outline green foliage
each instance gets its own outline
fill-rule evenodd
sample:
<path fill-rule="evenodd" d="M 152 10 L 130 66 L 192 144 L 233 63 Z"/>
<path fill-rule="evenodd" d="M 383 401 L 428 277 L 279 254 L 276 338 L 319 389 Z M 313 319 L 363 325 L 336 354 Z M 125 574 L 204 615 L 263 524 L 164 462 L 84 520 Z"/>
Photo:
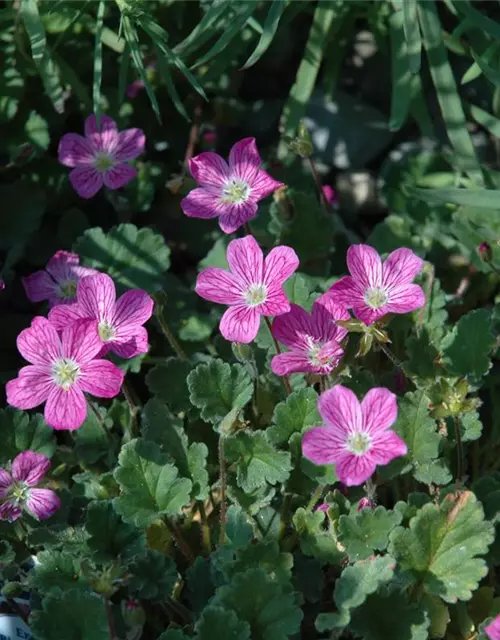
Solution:
<path fill-rule="evenodd" d="M 226 610 L 222 607 L 218 606 L 210 606 L 205 608 L 201 617 L 196 626 L 197 638 L 200 640 L 209 640 L 215 637 L 226 638 L 229 640 L 250 640 L 250 626 L 248 622 L 239 619 L 234 611 Z"/>
<path fill-rule="evenodd" d="M 159 599 L 163 600 L 166 596 L 170 595 L 177 580 L 177 572 L 175 564 L 171 558 L 153 550 L 147 550 L 147 551 L 135 557 L 130 565 L 130 572 L 129 585 L 131 589 L 139 598 L 150 600 Z"/>
<path fill-rule="evenodd" d="M 372 556 L 375 550 L 381 551 L 386 549 L 391 531 L 402 521 L 402 505 L 397 505 L 393 511 L 389 511 L 380 506 L 373 510 L 369 509 L 363 509 L 359 512 L 353 512 L 348 515 L 340 515 L 338 523 L 338 540 L 344 546 L 351 562 L 364 560 Z"/>
<path fill-rule="evenodd" d="M 272 418 L 273 426 L 269 427 L 267 431 L 269 439 L 273 444 L 278 445 L 286 443 L 294 433 L 301 433 L 307 428 L 320 424 L 322 422 L 317 409 L 317 403 L 318 397 L 313 388 L 306 388 L 294 392 L 284 401 L 276 405 Z"/>
<path fill-rule="evenodd" d="M 68 591 L 74 590 L 75 587 L 86 588 L 86 583 L 81 576 L 79 560 L 69 553 L 56 551 L 43 551 L 38 554 L 37 558 L 38 562 L 33 571 L 30 581 L 32 587 L 45 594 L 50 594 L 55 596 L 59 596 Z"/>
<path fill-rule="evenodd" d="M 48 427 L 41 416 L 37 414 L 31 418 L 28 414 L 10 408 L 0 411 L 0 429 L 3 435 L 2 446 L 0 452 L 0 462 L 4 464 L 13 459 L 19 453 L 26 450 L 29 450 L 46 455 L 48 457 L 52 457 L 56 447 L 53 430 Z"/>
<path fill-rule="evenodd" d="M 123 522 L 121 518 L 114 510 L 112 503 L 108 501 L 99 501 L 90 504 L 87 513 L 85 527 L 90 536 L 87 543 L 95 559 L 100 562 L 113 561 L 119 558 L 128 558 L 139 552 L 144 544 L 141 536 L 135 527 Z"/>
<path fill-rule="evenodd" d="M 345 555 L 342 551 L 334 535 L 323 527 L 325 514 L 321 512 L 312 512 L 300 507 L 295 513 L 293 519 L 294 526 L 299 536 L 300 546 L 303 553 L 307 556 L 311 556 L 319 560 L 323 564 L 339 564 Z"/>
<path fill-rule="evenodd" d="M 189 399 L 189 391 L 186 380 L 193 367 L 189 362 L 183 361 L 177 358 L 167 358 L 165 362 L 152 368 L 148 373 L 146 377 L 146 381 L 151 392 L 167 403 L 170 408 L 174 413 L 185 412 L 191 407 Z"/>

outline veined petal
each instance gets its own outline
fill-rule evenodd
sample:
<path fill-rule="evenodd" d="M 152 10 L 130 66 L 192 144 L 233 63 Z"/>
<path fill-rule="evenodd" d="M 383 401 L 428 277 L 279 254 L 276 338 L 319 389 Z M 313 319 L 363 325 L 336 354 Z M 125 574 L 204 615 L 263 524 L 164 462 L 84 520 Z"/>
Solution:
<path fill-rule="evenodd" d="M 146 138 L 144 132 L 140 129 L 136 128 L 132 128 L 123 131 L 118 134 L 118 141 L 113 154 L 115 159 L 120 162 L 126 162 L 134 159 L 144 152 Z"/>
<path fill-rule="evenodd" d="M 78 302 L 84 310 L 86 316 L 101 321 L 105 321 L 112 323 L 115 313 L 115 308 L 116 294 L 115 285 L 111 277 L 103 273 L 84 278 L 79 282 L 77 293 Z"/>
<path fill-rule="evenodd" d="M 290 311 L 275 318 L 272 325 L 272 332 L 274 337 L 282 344 L 290 348 L 298 348 L 307 349 L 306 336 L 313 336 L 313 329 L 310 315 L 301 307 L 295 304 L 290 304 Z"/>
<path fill-rule="evenodd" d="M 58 161 L 65 166 L 73 168 L 73 167 L 92 164 L 95 160 L 95 156 L 91 147 L 85 138 L 75 133 L 67 133 L 61 139 L 58 148 Z"/>
<path fill-rule="evenodd" d="M 212 186 L 221 188 L 225 182 L 229 177 L 229 167 L 225 160 L 220 156 L 213 152 L 204 152 L 190 159 L 189 164 L 189 169 L 192 175 L 199 185 L 204 187 L 208 186 Z"/>
<path fill-rule="evenodd" d="M 374 287 L 380 287 L 382 284 L 382 263 L 379 254 L 375 249 L 368 245 L 362 244 L 350 246 L 347 252 L 347 263 L 350 273 L 354 280 L 360 283 L 363 288 Z"/>
<path fill-rule="evenodd" d="M 47 473 L 51 465 L 50 459 L 46 456 L 29 450 L 21 453 L 15 458 L 12 464 L 12 477 L 18 482 L 23 482 L 32 487 L 37 485 Z"/>
<path fill-rule="evenodd" d="M 53 308 L 49 313 L 48 318 L 51 324 L 55 327 L 57 331 L 62 331 L 67 326 L 83 319 L 89 319 L 89 316 L 86 310 L 78 303 L 72 303 L 74 304 L 60 305 Z"/>
<path fill-rule="evenodd" d="M 363 430 L 373 435 L 380 431 L 384 431 L 390 427 L 395 421 L 398 413 L 396 396 L 386 388 L 379 387 L 373 388 L 366 394 L 361 403 L 361 407 L 363 415 Z"/>
<path fill-rule="evenodd" d="M 83 423 L 87 415 L 87 403 L 85 398 L 83 392 L 77 384 L 75 384 L 66 390 L 61 387 L 55 386 L 52 389 L 47 400 L 44 413 L 45 420 L 48 425 L 54 429 L 59 430 L 74 430 L 79 428 Z"/>
<path fill-rule="evenodd" d="M 201 272 L 198 276 L 195 288 L 196 293 L 201 297 L 212 302 L 231 305 L 243 303 L 243 296 L 242 283 L 237 280 L 233 274 L 221 268 L 215 267 L 209 267 Z"/>
<path fill-rule="evenodd" d="M 257 307 L 261 315 L 268 316 L 278 316 L 290 312 L 290 304 L 286 295 L 281 286 L 272 285 L 268 288 L 266 301 Z"/>
<path fill-rule="evenodd" d="M 285 246 L 279 246 L 272 249 L 265 259 L 264 274 L 264 282 L 267 286 L 276 285 L 282 285 L 297 269 L 299 265 L 299 258 L 292 248 Z"/>
<path fill-rule="evenodd" d="M 250 307 L 242 305 L 235 305 L 226 310 L 221 320 L 219 329 L 224 338 L 232 342 L 243 343 L 247 344 L 253 341 L 257 335 L 260 323 L 260 315 L 255 307 Z"/>
<path fill-rule="evenodd" d="M 327 342 L 323 345 L 318 353 L 318 358 L 319 362 L 324 362 L 324 364 L 320 366 L 314 367 L 316 373 L 328 373 L 336 367 L 344 354 L 344 351 L 335 339 Z"/>
<path fill-rule="evenodd" d="M 39 520 L 44 520 L 49 518 L 60 508 L 61 502 L 55 492 L 49 489 L 31 489 L 28 494 L 28 497 L 25 504 L 26 509 L 36 518 Z"/>
<path fill-rule="evenodd" d="M 10 473 L 9 473 L 4 469 L 0 468 L 0 498 L 5 497 L 10 489 L 14 483 L 13 479 Z"/>
<path fill-rule="evenodd" d="M 65 281 L 74 277 L 74 270 L 79 264 L 80 257 L 74 253 L 62 250 L 58 250 L 49 260 L 46 266 L 46 270 L 54 280 L 58 283 Z"/>
<path fill-rule="evenodd" d="M 112 342 L 107 343 L 107 344 L 115 354 L 122 358 L 128 359 L 143 353 L 147 353 L 149 349 L 148 332 L 144 327 L 136 327 L 133 336 L 124 334 L 121 330 L 118 331 Z M 97 358 L 101 358 L 101 354 L 98 354 Z"/>
<path fill-rule="evenodd" d="M 260 169 L 257 173 L 251 184 L 251 196 L 257 201 L 266 197 L 284 185 L 284 183 L 275 180 L 264 170 Z"/>
<path fill-rule="evenodd" d="M 490 640 L 500 640 L 500 615 L 497 615 L 492 622 L 488 625 L 484 627 L 484 631 Z"/>
<path fill-rule="evenodd" d="M 252 284 L 263 282 L 263 268 L 264 264 L 263 253 L 254 237 L 249 234 L 243 238 L 233 240 L 228 244 L 227 253 L 227 259 L 231 272 L 237 276 L 243 283 L 248 286 Z"/>
<path fill-rule="evenodd" d="M 401 248 L 394 251 L 388 256 L 383 265 L 383 283 L 384 287 L 388 288 L 394 285 L 408 284 L 412 282 L 423 266 L 423 260 L 408 248 Z"/>
<path fill-rule="evenodd" d="M 50 373 L 50 369 L 46 366 L 34 365 L 30 365 L 20 369 L 17 378 L 7 382 L 6 387 L 7 401 L 9 405 L 23 410 L 32 409 L 38 406 L 46 401 L 51 391 L 55 385 Z"/>
<path fill-rule="evenodd" d="M 347 486 L 357 486 L 361 485 L 369 479 L 374 473 L 376 468 L 376 464 L 369 453 L 364 455 L 358 456 L 354 454 L 347 453 L 335 463 L 335 471 L 340 481 Z"/>
<path fill-rule="evenodd" d="M 152 298 L 144 291 L 140 289 L 133 289 L 128 291 L 120 297 L 116 303 L 112 323 L 115 328 L 124 329 L 129 326 L 140 326 L 149 320 L 153 312 L 154 303 Z"/>
<path fill-rule="evenodd" d="M 98 397 L 111 398 L 119 394 L 124 378 L 124 373 L 121 369 L 111 362 L 106 360 L 93 360 L 82 367 L 81 377 L 79 378 L 78 383 L 82 391 L 86 392 Z"/>
<path fill-rule="evenodd" d="M 221 200 L 221 189 L 217 187 L 209 187 L 205 186 L 191 190 L 187 196 L 180 203 L 181 208 L 185 215 L 196 218 L 207 219 L 211 219 L 223 214 L 228 209 L 228 205 L 222 204 Z"/>
<path fill-rule="evenodd" d="M 95 115 L 91 114 L 85 121 L 85 136 L 92 147 L 94 151 L 98 151 L 113 152 L 118 142 L 118 132 L 116 123 L 113 119 L 106 115 L 101 115 L 100 122 L 100 128 L 97 127 L 97 121 Z"/>
<path fill-rule="evenodd" d="M 344 454 L 345 448 L 345 441 L 337 431 L 328 427 L 314 427 L 305 433 L 302 440 L 302 454 L 317 465 L 333 464 Z"/>
<path fill-rule="evenodd" d="M 229 171 L 232 176 L 240 179 L 251 185 L 256 178 L 261 164 L 261 159 L 257 150 L 255 138 L 249 137 L 241 140 L 234 144 L 230 152 L 229 159 Z"/>
<path fill-rule="evenodd" d="M 332 429 L 338 431 L 340 437 L 346 438 L 350 433 L 356 432 L 361 430 L 363 422 L 361 406 L 354 392 L 347 388 L 341 385 L 337 385 L 321 395 L 318 402 L 318 409 L 321 416 L 327 425 Z"/>
<path fill-rule="evenodd" d="M 57 285 L 45 270 L 41 270 L 22 278 L 22 282 L 28 299 L 32 302 L 39 302 L 51 298 L 57 290 Z"/>
<path fill-rule="evenodd" d="M 389 429 L 389 430 L 377 432 L 372 442 L 372 446 L 368 453 L 377 465 L 386 465 L 395 458 L 406 455 L 408 451 L 407 445 L 405 443 L 395 432 Z"/>
<path fill-rule="evenodd" d="M 4 520 L 9 522 L 13 522 L 19 518 L 22 514 L 22 508 L 17 503 L 12 500 L 8 500 L 0 505 L 0 520 Z"/>
<path fill-rule="evenodd" d="M 239 204 L 228 204 L 224 205 L 224 209 L 219 213 L 219 225 L 222 231 L 228 234 L 233 233 L 242 226 L 249 220 L 255 217 L 258 209 L 256 201 L 252 199 L 251 199 Z"/>
<path fill-rule="evenodd" d="M 33 320 L 30 327 L 22 331 L 18 336 L 16 341 L 18 349 L 24 359 L 31 363 L 40 365 L 49 364 L 62 355 L 62 346 L 56 328 L 45 318 L 41 316 L 37 316 Z"/>
<path fill-rule="evenodd" d="M 420 286 L 412 284 L 393 285 L 388 292 L 388 301 L 384 308 L 384 313 L 406 313 L 422 307 L 425 305 L 425 294 Z"/>
<path fill-rule="evenodd" d="M 98 170 L 91 166 L 89 167 L 77 167 L 70 172 L 69 179 L 73 187 L 80 197 L 87 199 L 92 198 L 100 189 L 103 185 L 103 176 Z"/>
<path fill-rule="evenodd" d="M 340 343 L 347 334 L 347 330 L 336 323 L 337 320 L 347 320 L 351 317 L 345 305 L 337 304 L 335 295 L 329 294 L 322 294 L 314 303 L 312 309 L 312 321 L 318 332 L 318 336 L 325 335 L 324 339 L 335 340 Z"/>
<path fill-rule="evenodd" d="M 353 305 L 353 311 L 355 316 L 365 324 L 369 326 L 381 318 L 389 312 L 388 305 L 385 305 L 379 309 L 375 309 L 367 305 L 363 301 Z"/>
<path fill-rule="evenodd" d="M 306 351 L 292 350 L 274 356 L 271 361 L 271 369 L 276 375 L 283 376 L 295 373 L 307 373 L 312 372 L 313 367 L 308 359 Z"/>
<path fill-rule="evenodd" d="M 95 320 L 82 320 L 78 322 L 68 326 L 63 329 L 61 339 L 63 356 L 75 360 L 80 366 L 92 360 L 100 350 L 102 345 L 97 329 L 97 324 Z"/>
<path fill-rule="evenodd" d="M 103 181 L 106 187 L 113 190 L 121 188 L 127 184 L 136 177 L 137 171 L 134 166 L 124 163 L 120 163 L 106 170 L 103 175 Z"/>
<path fill-rule="evenodd" d="M 355 281 L 351 276 L 344 276 L 332 285 L 328 291 L 320 298 L 331 296 L 338 305 L 346 307 L 347 309 L 351 308 L 355 305 L 364 304 L 363 291 L 360 284 Z"/>

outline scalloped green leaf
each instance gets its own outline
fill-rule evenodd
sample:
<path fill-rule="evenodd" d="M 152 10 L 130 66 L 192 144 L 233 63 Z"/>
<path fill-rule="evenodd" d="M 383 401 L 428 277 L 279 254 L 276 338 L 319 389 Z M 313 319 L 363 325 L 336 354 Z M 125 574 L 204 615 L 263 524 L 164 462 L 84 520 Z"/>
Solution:
<path fill-rule="evenodd" d="M 373 510 L 369 509 L 363 509 L 359 512 L 352 512 L 348 515 L 341 515 L 338 522 L 338 540 L 344 546 L 351 562 L 366 559 L 373 555 L 375 550 L 382 551 L 387 547 L 389 535 L 396 526 L 401 523 L 403 515 L 401 507 L 405 503 L 399 503 L 392 512 L 380 506 Z"/>
<path fill-rule="evenodd" d="M 133 526 L 124 522 L 114 509 L 111 501 L 96 501 L 89 504 L 85 525 L 86 530 L 90 536 L 86 543 L 98 562 L 114 561 L 118 558 L 128 558 L 141 551 L 144 545 L 144 540 L 139 531 Z"/>
<path fill-rule="evenodd" d="M 11 408 L 0 410 L 0 431 L 2 434 L 2 444 L 0 452 L 0 464 L 3 465 L 12 460 L 15 456 L 23 451 L 28 450 L 43 454 L 50 458 L 53 454 L 56 448 L 54 430 L 47 426 L 42 416 L 38 414 L 31 416 L 24 412 Z"/>
<path fill-rule="evenodd" d="M 310 427 L 323 423 L 317 410 L 318 396 L 313 388 L 309 387 L 294 392 L 284 401 L 277 404 L 274 410 L 272 421 L 274 426 L 269 427 L 266 432 L 271 442 L 277 445 L 287 442 L 294 433 L 302 433 L 304 429 Z"/>
<path fill-rule="evenodd" d="M 159 599 L 163 600 L 171 594 L 178 577 L 176 567 L 174 561 L 169 557 L 154 550 L 148 549 L 135 557 L 129 566 L 130 575 L 129 582 L 129 586 L 132 591 L 136 593 L 139 598 L 143 599 L 152 600 Z"/>

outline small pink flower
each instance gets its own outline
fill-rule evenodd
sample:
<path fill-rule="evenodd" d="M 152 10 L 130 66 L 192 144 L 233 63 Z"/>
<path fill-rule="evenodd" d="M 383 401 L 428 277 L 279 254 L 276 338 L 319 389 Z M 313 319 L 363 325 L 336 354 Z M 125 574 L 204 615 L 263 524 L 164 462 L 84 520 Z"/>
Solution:
<path fill-rule="evenodd" d="M 111 189 L 121 188 L 136 176 L 136 169 L 127 163 L 144 152 L 145 140 L 144 132 L 140 129 L 134 128 L 118 132 L 116 123 L 109 116 L 101 115 L 101 125 L 99 131 L 95 115 L 90 115 L 85 122 L 85 137 L 73 133 L 65 134 L 60 140 L 58 152 L 59 162 L 65 166 L 73 168 L 69 176 L 71 184 L 82 198 L 92 198 L 100 189 L 104 185 Z"/>
<path fill-rule="evenodd" d="M 327 503 L 325 502 L 324 502 L 320 504 L 315 508 L 315 511 L 323 512 L 325 513 L 327 512 L 329 507 Z"/>
<path fill-rule="evenodd" d="M 500 615 L 498 615 L 490 624 L 484 627 L 484 631 L 490 640 L 500 640 Z"/>
<path fill-rule="evenodd" d="M 425 296 L 423 290 L 412 282 L 421 269 L 424 262 L 414 252 L 406 248 L 397 249 L 390 254 L 383 264 L 377 251 L 369 245 L 352 245 L 347 251 L 347 264 L 351 275 L 342 278 L 331 286 L 329 293 L 337 303 L 353 309 L 355 315 L 368 326 L 385 315 L 391 313 L 401 314 L 410 312 L 425 305 Z"/>
<path fill-rule="evenodd" d="M 79 255 L 60 250 L 47 263 L 45 270 L 38 271 L 22 279 L 23 284 L 28 298 L 31 302 L 39 302 L 47 299 L 50 307 L 63 304 L 69 304 L 75 302 L 78 282 L 84 277 L 97 274 L 97 270 L 81 266 Z"/>
<path fill-rule="evenodd" d="M 294 250 L 286 246 L 274 247 L 264 261 L 263 253 L 255 239 L 251 235 L 230 242 L 227 249 L 227 255 L 230 271 L 214 267 L 207 268 L 199 274 L 195 289 L 200 296 L 210 301 L 230 306 L 221 319 L 220 330 L 225 339 L 239 343 L 250 343 L 256 336 L 259 329 L 261 315 L 268 316 L 282 315 L 290 310 L 290 305 L 281 285 L 298 269 L 299 261 Z"/>
<path fill-rule="evenodd" d="M 337 193 L 332 187 L 328 185 L 324 185 L 322 188 L 324 196 L 329 205 L 334 206 L 338 205 L 338 197 Z"/>
<path fill-rule="evenodd" d="M 54 429 L 74 430 L 81 426 L 87 416 L 87 402 L 83 392 L 99 397 L 110 398 L 115 396 L 119 393 L 123 380 L 124 374 L 117 366 L 108 361 L 95 358 L 103 346 L 92 321 L 81 321 L 65 328 L 60 338 L 55 327 L 45 317 L 35 317 L 30 327 L 22 331 L 17 338 L 18 351 L 31 364 L 20 369 L 18 377 L 6 384 L 7 401 L 10 405 L 20 409 L 32 409 L 46 402 L 44 414 L 46 423 Z"/>
<path fill-rule="evenodd" d="M 343 354 L 343 350 L 339 344 L 348 331 L 338 326 L 335 321 L 349 319 L 349 315 L 345 308 L 336 305 L 330 296 L 323 296 L 314 303 L 311 314 L 309 314 L 298 305 L 292 304 L 289 312 L 278 317 L 274 321 L 272 327 L 273 336 L 280 342 L 289 348 L 288 352 L 275 355 L 271 362 L 271 368 L 276 375 L 287 375 L 293 373 L 311 373 L 327 375 L 337 366 Z"/>
<path fill-rule="evenodd" d="M 280 187 L 282 183 L 276 181 L 266 172 L 260 168 L 261 162 L 254 138 L 245 138 L 236 143 L 230 151 L 229 164 L 220 156 L 213 152 L 204 152 L 189 160 L 190 172 L 200 186 L 189 193 L 181 202 L 181 206 L 186 216 L 206 219 L 219 217 L 219 227 L 226 233 L 233 233 L 257 213 L 257 203 Z"/>
<path fill-rule="evenodd" d="M 109 349 L 122 358 L 131 358 L 137 355 L 148 351 L 148 334 L 146 329 L 142 326 L 152 315 L 154 303 L 152 299 L 145 291 L 138 289 L 129 290 L 117 300 L 115 286 L 113 281 L 107 274 L 99 274 L 80 280 L 77 290 L 77 304 L 60 306 L 51 310 L 49 314 L 49 320 L 57 330 L 62 331 L 66 327 L 83 319 L 91 319 L 95 321 L 93 325 L 102 345 L 105 349 L 104 353 Z"/>
<path fill-rule="evenodd" d="M 345 387 L 338 385 L 319 396 L 318 408 L 326 426 L 313 428 L 304 435 L 302 442 L 303 455 L 318 465 L 334 464 L 339 481 L 348 486 L 361 485 L 372 476 L 377 465 L 387 465 L 393 458 L 405 455 L 408 447 L 395 432 L 389 429 L 397 418 L 397 405 L 395 395 L 385 388 L 372 388 L 360 403 L 353 392 Z"/>
<path fill-rule="evenodd" d="M 373 501 L 366 497 L 362 497 L 364 498 L 361 498 L 358 504 L 357 510 L 358 512 L 366 508 L 371 509 L 375 508 L 374 507 Z"/>
<path fill-rule="evenodd" d="M 6 520 L 12 522 L 18 519 L 22 514 L 23 509 L 39 520 L 45 520 L 54 514 L 60 507 L 60 501 L 53 490 L 41 488 L 36 488 L 48 471 L 51 465 L 50 461 L 45 455 L 25 450 L 14 459 L 10 473 L 0 468 L 0 520 Z"/>

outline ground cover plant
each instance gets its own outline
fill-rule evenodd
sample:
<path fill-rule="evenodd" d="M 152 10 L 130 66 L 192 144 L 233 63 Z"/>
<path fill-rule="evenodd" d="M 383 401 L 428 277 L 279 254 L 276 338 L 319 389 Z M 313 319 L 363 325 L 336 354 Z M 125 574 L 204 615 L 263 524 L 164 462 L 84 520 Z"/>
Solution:
<path fill-rule="evenodd" d="M 376 640 L 500 640 L 499 530 L 500 508 L 499 298 L 500 270 L 500 76 L 498 3 L 461 0 L 297 0 L 103 1 L 4 0 L 0 2 L 0 316 L 3 404 L 0 413 L 0 610 L 20 616 L 36 640 L 269 640 L 334 638 Z M 28 597 L 29 612 L 18 603 Z"/>

